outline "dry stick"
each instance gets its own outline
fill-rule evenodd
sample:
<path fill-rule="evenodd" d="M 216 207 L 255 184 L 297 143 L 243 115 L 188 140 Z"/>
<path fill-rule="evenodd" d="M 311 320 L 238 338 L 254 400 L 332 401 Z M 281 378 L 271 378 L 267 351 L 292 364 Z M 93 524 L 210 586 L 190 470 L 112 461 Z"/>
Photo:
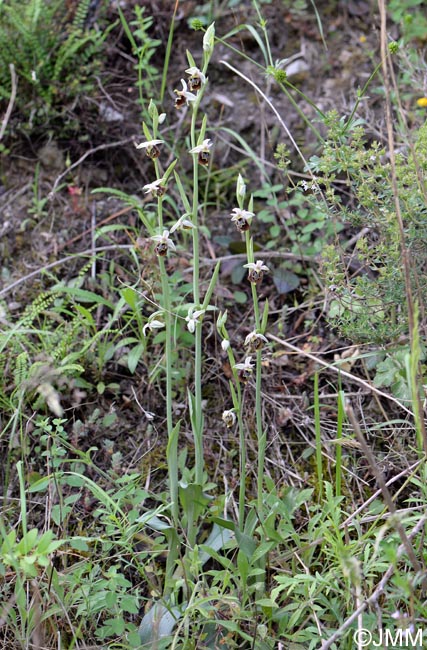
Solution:
<path fill-rule="evenodd" d="M 0 141 L 3 137 L 12 112 L 14 103 L 16 98 L 17 86 L 17 81 L 14 64 L 10 62 L 9 67 L 11 78 L 11 93 L 5 115 L 2 121 L 2 125 L 0 131 Z"/>
<path fill-rule="evenodd" d="M 16 98 L 17 87 L 17 83 L 15 70 L 13 62 L 9 66 L 11 77 L 11 94 L 6 112 L 2 122 L 2 125 L 0 131 L 0 141 L 3 137 L 9 120 L 12 112 L 14 103 Z"/>
<path fill-rule="evenodd" d="M 368 462 L 371 471 L 381 491 L 384 500 L 389 512 L 395 515 L 397 510 L 387 486 L 383 475 L 376 462 L 373 454 L 362 432 L 351 405 L 347 403 L 346 410 L 347 416 Z M 417 558 L 399 518 L 396 516 L 394 519 L 393 524 L 400 537 L 415 572 L 421 572 L 423 568 Z"/>
<path fill-rule="evenodd" d="M 397 404 L 402 409 L 413 417 L 412 411 L 405 406 L 396 398 L 380 390 L 366 381 L 349 372 L 343 370 L 323 360 L 317 356 L 303 350 L 272 334 L 266 334 L 267 338 L 275 341 L 297 354 L 302 355 L 310 359 L 326 368 L 332 370 L 341 376 L 345 377 L 382 397 L 383 397 Z"/>
<path fill-rule="evenodd" d="M 97 224 L 97 229 L 120 216 L 134 209 L 134 206 L 129 205 L 109 215 L 103 219 Z M 92 227 L 82 232 L 55 248 L 51 249 L 55 251 L 55 254 L 61 251 L 65 248 L 81 239 L 85 236 L 92 233 Z"/>
<path fill-rule="evenodd" d="M 385 0 L 378 0 L 378 4 L 380 13 L 381 29 L 381 54 L 386 105 L 386 120 L 391 172 L 392 187 L 399 233 L 402 263 L 404 272 L 406 299 L 408 310 L 408 314 L 409 336 L 411 344 L 411 351 L 414 352 L 414 329 L 415 325 L 414 310 L 414 303 L 411 283 L 410 264 L 404 229 L 398 190 L 392 114 L 391 105 L 391 96 L 388 66 L 391 67 L 389 53 L 387 47 L 386 14 Z M 424 453 L 427 454 L 427 433 L 421 400 L 417 390 L 417 394 L 413 396 L 414 406 L 416 410 L 422 437 Z"/>
<path fill-rule="evenodd" d="M 134 249 L 134 245 L 130 244 L 126 245 L 113 245 L 98 247 L 92 250 L 92 249 L 87 250 L 73 254 L 61 259 L 45 265 L 39 268 L 25 276 L 15 281 L 0 291 L 0 297 L 6 294 L 13 289 L 21 284 L 45 271 L 65 263 L 81 256 L 86 256 L 93 257 L 93 255 L 101 252 L 113 250 L 129 250 Z"/>
<path fill-rule="evenodd" d="M 234 67 L 222 59 L 220 63 L 224 65 L 252 86 L 274 113 L 279 123 L 290 140 L 293 146 L 303 162 L 312 180 L 317 184 L 317 180 L 310 168 L 306 159 L 303 153 L 298 145 L 280 114 L 265 93 L 260 89 L 258 85 Z M 327 202 L 325 197 L 323 191 L 319 188 L 321 198 L 327 209 Z"/>
<path fill-rule="evenodd" d="M 79 165 L 89 156 L 101 150 L 121 146 L 128 144 L 134 140 L 134 136 L 132 136 L 123 140 L 111 143 L 102 144 L 94 148 L 89 150 L 82 155 L 77 161 L 72 164 L 62 173 L 57 177 L 48 196 L 49 200 L 52 200 L 58 185 L 65 176 L 73 169 Z"/>
<path fill-rule="evenodd" d="M 378 584 L 376 588 L 369 598 L 362 603 L 345 621 L 335 633 L 326 641 L 322 642 L 320 650 L 328 650 L 332 644 L 336 642 L 341 636 L 368 606 L 377 602 L 379 598 L 382 594 L 386 585 L 393 575 L 395 570 L 395 565 L 391 565 L 387 570 Z M 416 536 L 423 528 L 427 520 L 427 515 L 424 515 L 414 527 L 408 537 L 410 539 Z M 405 552 L 407 547 L 402 543 L 398 548 L 396 554 L 396 563 Z"/>

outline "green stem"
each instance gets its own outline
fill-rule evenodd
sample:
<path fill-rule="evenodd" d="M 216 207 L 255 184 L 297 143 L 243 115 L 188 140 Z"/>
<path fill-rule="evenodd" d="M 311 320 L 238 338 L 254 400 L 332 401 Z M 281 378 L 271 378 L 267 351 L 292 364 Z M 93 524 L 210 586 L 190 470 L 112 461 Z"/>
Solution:
<path fill-rule="evenodd" d="M 172 333 L 171 310 L 170 292 L 167 272 L 165 266 L 165 260 L 159 256 L 159 262 L 162 290 L 162 301 L 163 305 L 166 337 L 165 346 L 166 395 L 166 409 L 167 427 L 169 443 L 168 448 L 168 470 L 170 493 L 172 508 L 172 515 L 175 525 L 178 523 L 179 514 L 178 485 L 178 441 L 177 436 L 173 435 L 172 394 Z"/>
<path fill-rule="evenodd" d="M 262 410 L 261 406 L 262 402 L 261 387 L 261 350 L 257 351 L 256 366 L 256 393 L 255 397 L 256 405 L 256 425 L 257 431 L 258 453 L 257 478 L 257 503 L 258 515 L 260 519 L 263 519 L 262 515 L 263 509 L 263 489 L 265 465 L 266 435 L 263 431 L 262 426 Z"/>
<path fill-rule="evenodd" d="M 264 434 L 262 426 L 262 406 L 261 383 L 261 361 L 262 351 L 258 349 L 256 359 L 256 382 L 255 405 L 256 425 L 258 452 L 257 477 L 257 500 L 258 516 L 261 518 L 263 507 L 263 489 L 265 462 L 266 434 Z M 257 285 L 251 282 L 251 288 L 254 311 L 255 323 L 255 329 L 259 334 L 261 327 L 260 312 L 257 291 Z M 253 243 L 250 237 L 249 231 L 245 232 L 248 263 L 253 263 L 254 258 L 253 251 Z"/>
<path fill-rule="evenodd" d="M 169 65 L 171 51 L 172 47 L 176 16 L 179 4 L 179 0 L 176 0 L 170 25 L 168 40 L 166 48 L 165 58 L 163 67 L 161 88 L 160 93 L 160 104 L 163 104 L 164 97 L 167 81 L 167 76 Z"/>
<path fill-rule="evenodd" d="M 336 496 L 341 496 L 342 492 L 342 447 L 340 443 L 342 439 L 343 426 L 345 411 L 344 412 L 345 397 L 344 392 L 340 387 L 338 394 L 338 403 L 337 426 L 337 433 L 336 437 L 337 441 L 336 449 L 335 488 L 335 492 Z"/>
<path fill-rule="evenodd" d="M 204 459 L 203 454 L 202 409 L 202 388 L 201 384 L 202 364 L 202 324 L 197 321 L 195 329 L 195 359 L 194 378 L 195 392 L 193 426 L 193 432 L 195 451 L 195 482 L 201 486 L 203 482 Z M 199 181 L 198 170 L 198 155 L 193 153 L 193 192 L 192 215 L 192 223 L 196 226 L 192 229 L 193 235 L 193 297 L 194 307 L 196 310 L 200 308 L 200 293 L 199 278 L 200 260 L 198 226 L 198 204 L 199 198 L 198 185 Z M 197 108 L 199 101 L 197 101 L 193 110 L 191 125 L 191 146 L 193 149 L 196 145 L 196 126 Z"/>
<path fill-rule="evenodd" d="M 323 494 L 323 473 L 322 450 L 321 438 L 320 417 L 319 385 L 319 376 L 318 372 L 315 372 L 314 377 L 314 409 L 316 450 L 316 462 L 318 486 L 318 492 L 319 502 L 321 501 Z"/>
<path fill-rule="evenodd" d="M 172 395 L 172 330 L 171 305 L 169 281 L 164 258 L 159 256 L 159 263 L 162 291 L 162 306 L 164 311 L 165 331 L 166 336 L 165 345 L 166 398 L 166 413 L 168 438 L 169 442 L 167 455 L 168 471 L 172 516 L 175 525 L 177 525 L 179 517 L 178 478 L 178 442 L 177 437 L 173 432 Z M 163 201 L 162 197 L 158 197 L 158 221 L 160 233 L 163 231 Z M 161 178 L 159 163 L 155 160 L 156 179 Z"/>
<path fill-rule="evenodd" d="M 245 516 L 246 482 L 246 466 L 247 456 L 245 430 L 243 423 L 243 397 L 237 371 L 234 367 L 236 363 L 235 357 L 231 347 L 229 347 L 227 353 L 230 366 L 233 370 L 234 382 L 229 382 L 233 405 L 237 416 L 239 435 L 239 502 L 238 506 L 239 516 L 239 531 L 244 532 Z M 225 339 L 229 341 L 228 334 L 224 328 L 222 334 Z"/>

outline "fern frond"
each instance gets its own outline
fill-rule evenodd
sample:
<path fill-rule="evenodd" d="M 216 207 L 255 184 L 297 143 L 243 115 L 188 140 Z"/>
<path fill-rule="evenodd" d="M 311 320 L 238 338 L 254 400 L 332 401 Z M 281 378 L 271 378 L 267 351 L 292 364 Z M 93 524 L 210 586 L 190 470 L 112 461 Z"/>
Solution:
<path fill-rule="evenodd" d="M 28 353 L 26 351 L 19 353 L 15 360 L 15 366 L 13 370 L 13 377 L 15 386 L 18 390 L 27 379 L 28 379 L 29 363 L 30 362 Z"/>

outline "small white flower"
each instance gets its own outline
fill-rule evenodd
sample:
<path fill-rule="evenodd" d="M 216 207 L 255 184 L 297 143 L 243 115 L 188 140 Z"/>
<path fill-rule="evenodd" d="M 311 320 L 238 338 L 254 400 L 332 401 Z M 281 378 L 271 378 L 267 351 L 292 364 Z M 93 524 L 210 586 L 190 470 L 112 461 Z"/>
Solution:
<path fill-rule="evenodd" d="M 262 260 L 259 260 L 255 263 L 248 263 L 243 266 L 249 269 L 248 274 L 248 280 L 252 283 L 257 284 L 261 282 L 265 271 L 269 270 Z"/>
<path fill-rule="evenodd" d="M 254 330 L 247 335 L 245 339 L 244 345 L 249 347 L 254 350 L 258 350 L 262 348 L 263 343 L 269 343 L 265 336 L 261 334 Z"/>
<path fill-rule="evenodd" d="M 255 213 L 249 211 L 238 208 L 233 208 L 231 215 L 231 221 L 234 222 L 238 230 L 242 232 L 249 230 L 250 224 Z"/>
<path fill-rule="evenodd" d="M 204 73 L 200 71 L 197 67 L 193 66 L 184 71 L 189 75 L 188 85 L 191 91 L 197 91 L 201 89 L 202 85 L 206 83 L 206 77 Z"/>
<path fill-rule="evenodd" d="M 251 362 L 252 356 L 248 356 L 243 363 L 239 363 L 234 365 L 234 369 L 239 371 L 238 375 L 238 379 L 244 384 L 248 382 L 252 375 L 254 364 Z"/>
<path fill-rule="evenodd" d="M 186 103 L 188 104 L 197 100 L 197 96 L 192 93 L 188 90 L 187 84 L 185 80 L 181 79 L 182 89 L 181 91 L 175 89 L 174 91 L 177 96 L 175 100 L 175 107 L 180 108 Z"/>
<path fill-rule="evenodd" d="M 248 263 L 244 265 L 244 268 L 247 268 L 254 271 L 259 272 L 267 271 L 269 270 L 262 260 L 258 260 L 257 262 L 253 263 Z"/>
<path fill-rule="evenodd" d="M 235 424 L 236 420 L 236 415 L 233 409 L 229 410 L 225 410 L 222 415 L 222 419 L 227 428 L 230 428 Z"/>
<path fill-rule="evenodd" d="M 165 182 L 163 178 L 155 180 L 151 183 L 147 184 L 142 188 L 143 190 L 146 194 L 151 193 L 152 193 L 156 196 L 160 196 L 164 193 L 165 189 L 164 185 L 161 184 Z"/>
<path fill-rule="evenodd" d="M 171 227 L 170 232 L 171 233 L 175 232 L 176 230 L 187 229 L 191 229 L 195 228 L 195 225 L 186 217 L 191 216 L 187 213 L 185 213 L 185 214 L 181 216 L 175 224 Z"/>
<path fill-rule="evenodd" d="M 191 76 L 195 76 L 199 77 L 203 84 L 204 83 L 206 82 L 206 77 L 202 71 L 198 68 L 194 66 L 185 70 L 186 73 Z"/>
<path fill-rule="evenodd" d="M 225 352 L 229 349 L 230 345 L 230 341 L 225 339 L 221 342 L 221 347 L 224 352 Z"/>
<path fill-rule="evenodd" d="M 156 139 L 148 141 L 137 144 L 135 142 L 135 147 L 138 149 L 148 149 L 156 146 L 159 144 L 161 144 L 165 141 L 157 139 Z"/>
<path fill-rule="evenodd" d="M 190 150 L 189 149 L 189 153 L 193 154 L 206 153 L 210 150 L 213 144 L 210 139 L 206 139 L 199 145 L 198 145 Z"/>
<path fill-rule="evenodd" d="M 160 329 L 166 326 L 164 325 L 166 324 L 158 320 L 154 319 L 152 320 L 147 322 L 145 326 L 143 328 L 143 335 L 147 337 L 147 330 L 152 331 L 156 329 Z"/>
<path fill-rule="evenodd" d="M 254 365 L 251 361 L 252 357 L 248 356 L 249 357 L 246 357 L 244 362 L 242 363 L 235 364 L 234 367 L 235 369 L 240 370 L 252 372 Z"/>
<path fill-rule="evenodd" d="M 192 333 L 194 333 L 196 326 L 197 323 L 200 322 L 200 317 L 205 314 L 205 310 L 200 310 L 194 311 L 194 307 L 190 307 L 188 314 L 185 319 L 187 322 L 187 326 L 188 330 Z"/>
<path fill-rule="evenodd" d="M 155 252 L 161 257 L 165 256 L 169 249 L 170 250 L 175 251 L 176 249 L 174 242 L 170 239 L 169 234 L 170 234 L 168 230 L 164 230 L 162 235 L 156 235 L 151 237 L 151 240 L 155 241 L 157 244 L 155 248 Z"/>
<path fill-rule="evenodd" d="M 158 118 L 158 121 L 159 125 L 163 124 L 166 118 L 166 113 L 161 113 Z"/>

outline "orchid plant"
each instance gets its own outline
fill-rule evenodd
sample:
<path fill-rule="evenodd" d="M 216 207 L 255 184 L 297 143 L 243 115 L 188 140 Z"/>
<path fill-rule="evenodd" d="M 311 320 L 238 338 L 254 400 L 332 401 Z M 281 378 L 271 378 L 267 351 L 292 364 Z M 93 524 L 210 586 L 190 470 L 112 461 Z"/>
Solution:
<path fill-rule="evenodd" d="M 207 135 L 208 127 L 206 114 L 199 120 L 199 110 L 208 81 L 207 71 L 214 44 L 214 24 L 204 34 L 202 66 L 198 67 L 191 54 L 187 52 L 189 66 L 186 70 L 187 80 L 181 79 L 181 89 L 175 91 L 175 110 L 188 110 L 191 115 L 188 153 L 193 160 L 191 190 L 184 191 L 175 159 L 164 172 L 162 165 L 164 141 L 159 133 L 159 126 L 163 120 L 154 103 L 150 102 L 149 109 L 152 125 L 142 124 L 146 141 L 135 145 L 153 161 L 155 177 L 141 189 L 157 201 L 157 228 L 149 234 L 158 260 L 162 290 L 159 308 L 148 320 L 142 331 L 146 338 L 161 328 L 165 331 L 164 365 L 166 376 L 166 419 L 168 435 L 167 456 L 172 528 L 177 531 L 184 526 L 187 548 L 182 559 L 186 574 L 195 576 L 195 570 L 189 558 L 196 546 L 197 522 L 208 502 L 204 494 L 206 483 L 203 441 L 204 422 L 202 408 L 202 333 L 205 319 L 213 309 L 210 303 L 219 272 L 219 262 L 214 269 L 207 289 L 203 294 L 200 276 L 199 190 L 204 178 L 199 169 L 210 166 L 214 143 Z M 259 450 L 258 511 L 262 512 L 262 495 L 266 433 L 262 431 L 261 410 L 261 366 L 262 350 L 268 341 L 264 335 L 267 320 L 268 308 L 266 303 L 261 319 L 258 295 L 259 288 L 268 269 L 262 260 L 255 261 L 250 230 L 255 217 L 252 196 L 246 205 L 246 188 L 242 177 L 239 173 L 236 191 L 237 206 L 231 209 L 231 220 L 246 242 L 248 278 L 253 296 L 255 328 L 246 338 L 241 360 L 235 355 L 226 327 L 227 314 L 220 314 L 217 320 L 217 329 L 222 340 L 221 348 L 228 356 L 233 375 L 230 385 L 232 407 L 222 412 L 222 423 L 230 430 L 237 426 L 239 435 L 239 467 L 238 528 L 243 533 L 245 529 L 246 507 L 247 427 L 244 416 L 244 395 L 255 383 L 256 425 Z M 194 444 L 194 470 L 189 470 L 179 481 L 178 470 L 178 441 L 180 421 L 174 422 L 172 403 L 172 357 L 175 323 L 178 318 L 183 319 L 188 330 L 194 337 L 194 361 L 192 381 L 188 382 L 188 404 Z M 185 315 L 174 309 L 172 302 L 172 282 L 169 275 L 169 257 L 178 251 L 180 231 L 187 231 L 191 234 L 192 248 L 192 296 Z M 173 178 L 182 204 L 181 216 L 171 225 L 164 219 L 164 202 L 168 197 Z M 168 565 L 164 596 L 169 597 L 167 585 L 173 584 L 172 576 L 179 540 L 176 532 L 169 535 L 170 547 L 170 561 Z M 184 511 L 180 518 L 180 503 Z"/>

